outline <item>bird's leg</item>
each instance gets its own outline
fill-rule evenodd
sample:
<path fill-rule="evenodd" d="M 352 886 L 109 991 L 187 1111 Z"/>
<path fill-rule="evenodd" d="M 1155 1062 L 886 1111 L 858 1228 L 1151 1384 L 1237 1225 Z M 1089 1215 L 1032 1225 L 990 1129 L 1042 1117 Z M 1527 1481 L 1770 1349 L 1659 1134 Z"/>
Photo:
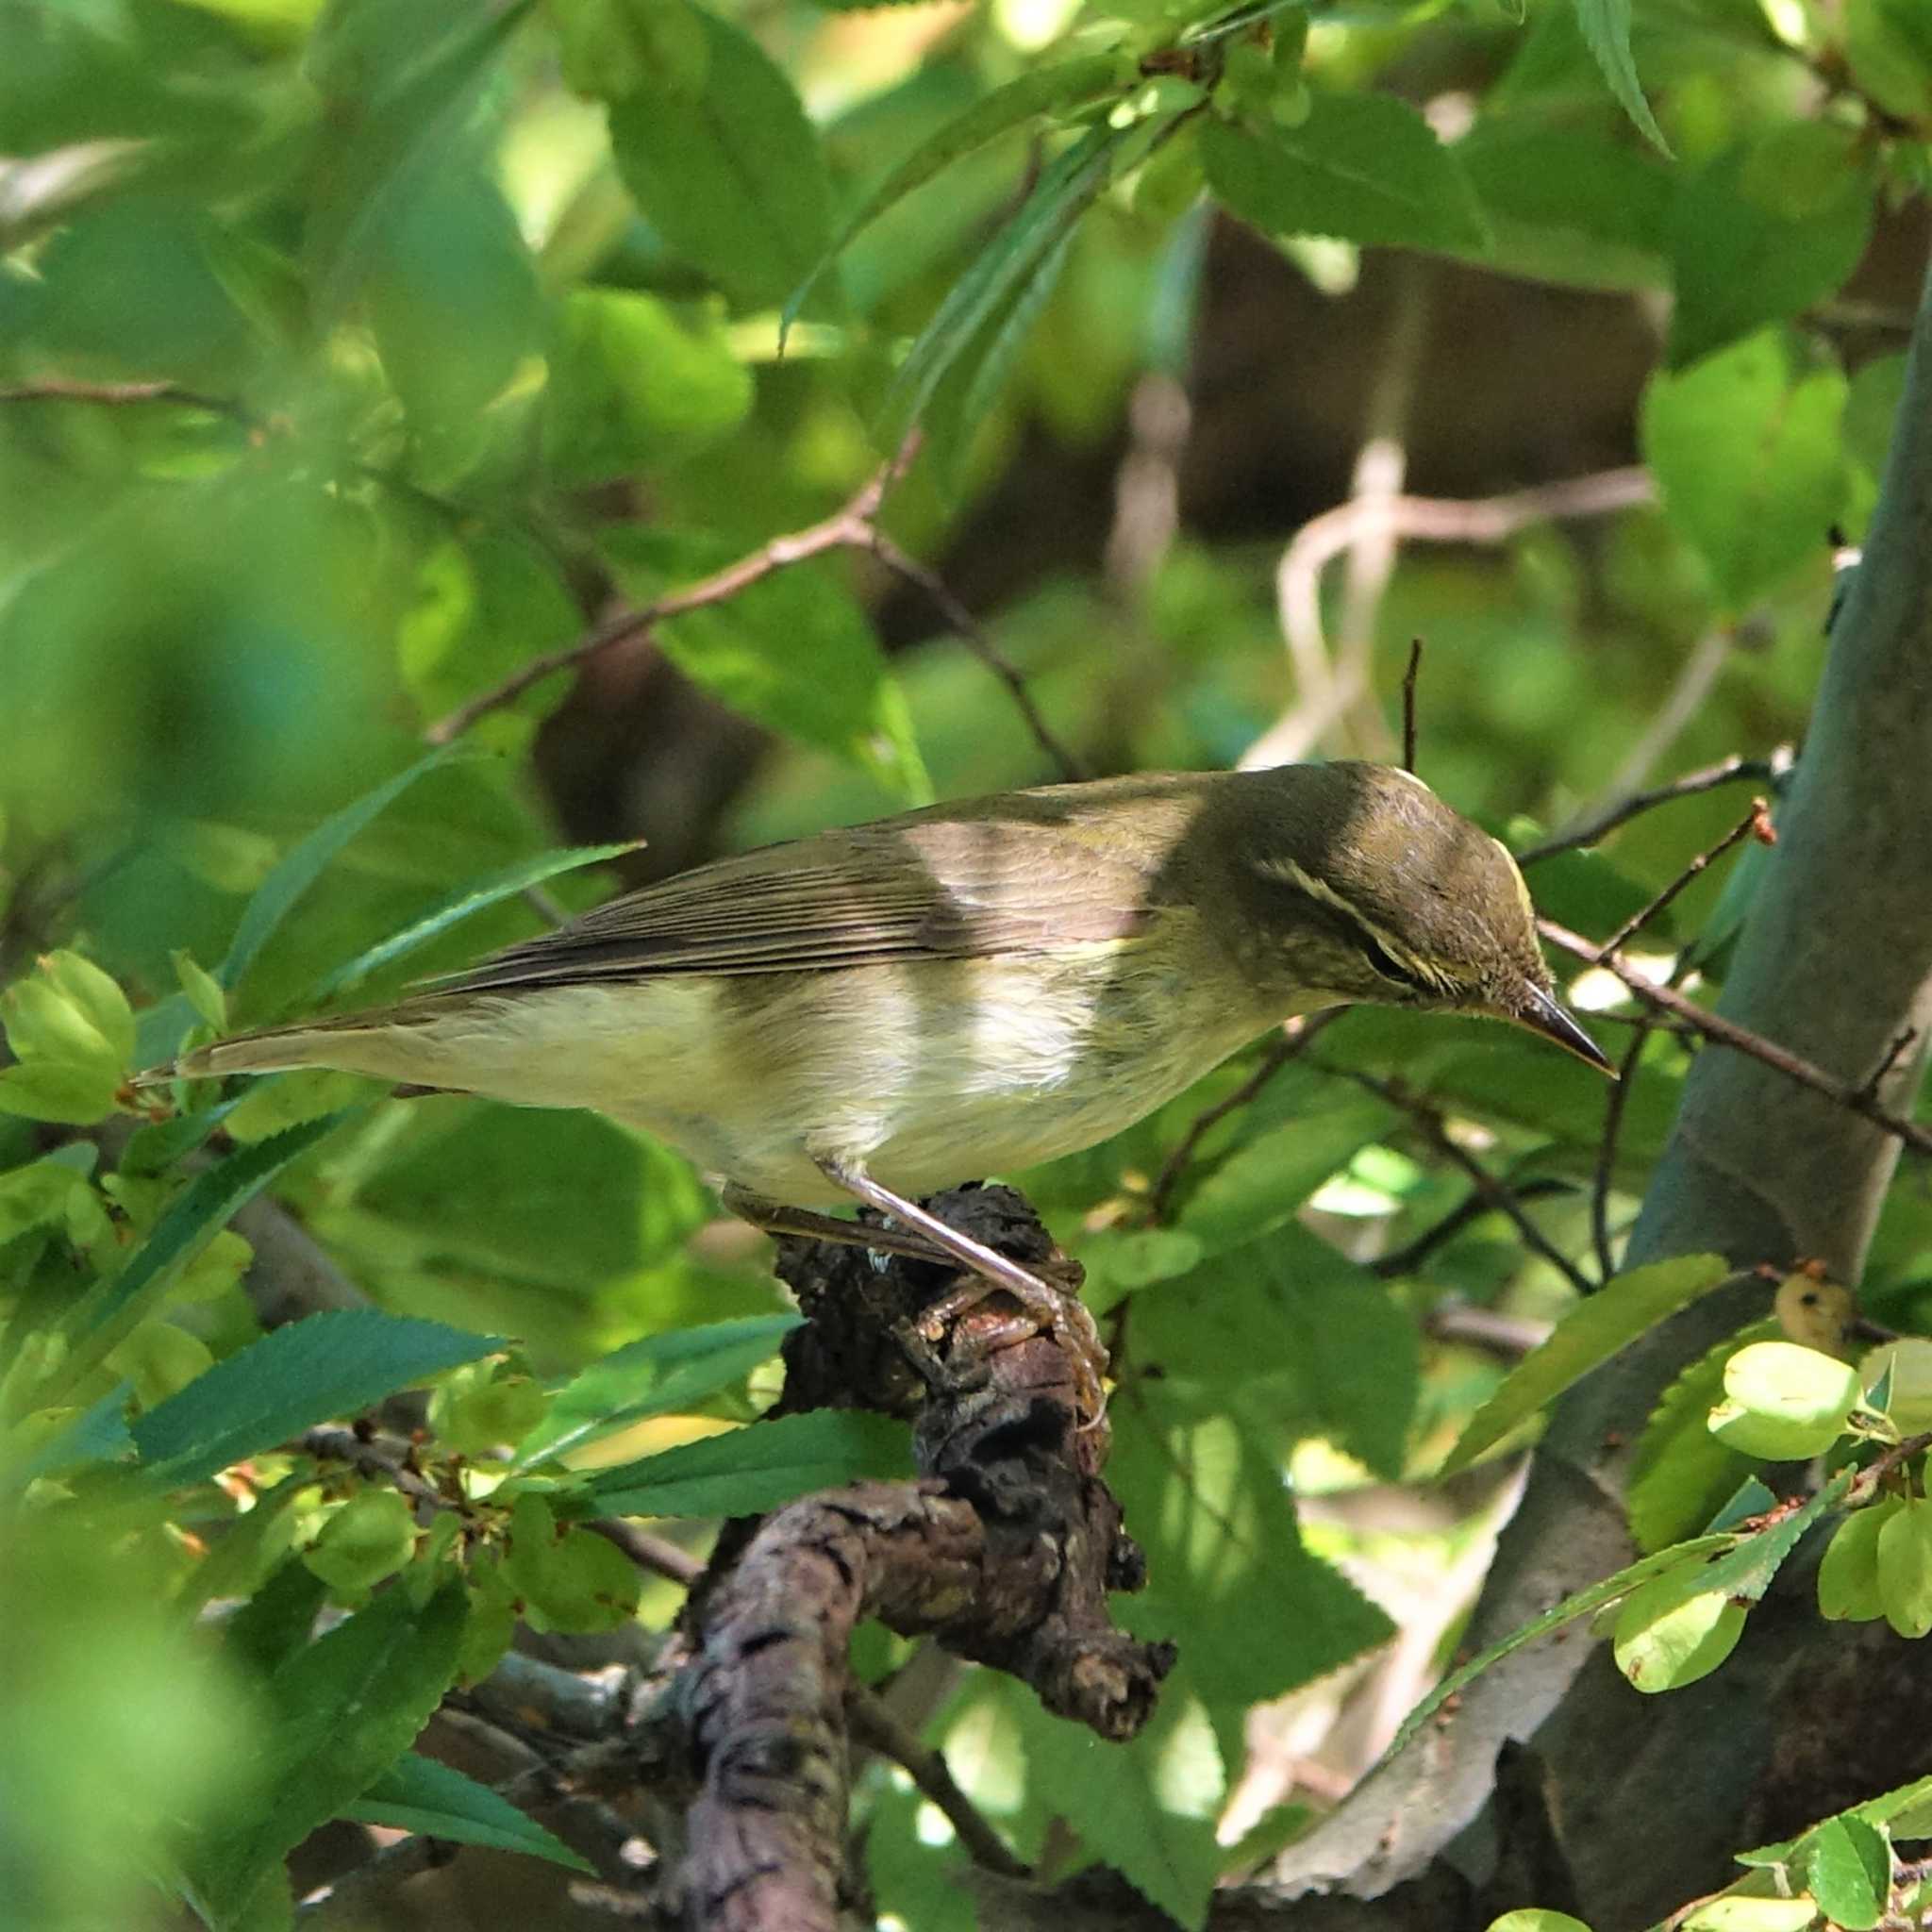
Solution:
<path fill-rule="evenodd" d="M 1051 1333 L 1071 1363 L 1080 1412 L 1087 1423 L 1097 1423 L 1105 1411 L 1105 1392 L 1093 1362 L 1105 1357 L 1092 1318 L 1077 1296 L 1053 1287 L 1018 1262 L 949 1225 L 927 1209 L 883 1186 L 856 1165 L 831 1157 L 813 1156 L 815 1163 L 827 1177 L 882 1213 L 888 1214 L 978 1279 L 957 1289 L 926 1311 L 924 1326 L 944 1325 L 997 1288 L 1012 1297 L 1040 1328 Z"/>
<path fill-rule="evenodd" d="M 901 1229 L 876 1227 L 779 1203 L 730 1181 L 720 1186 L 721 1204 L 725 1210 L 765 1233 L 829 1241 L 908 1257 L 939 1266 L 957 1261 L 955 1253 L 918 1234 Z"/>

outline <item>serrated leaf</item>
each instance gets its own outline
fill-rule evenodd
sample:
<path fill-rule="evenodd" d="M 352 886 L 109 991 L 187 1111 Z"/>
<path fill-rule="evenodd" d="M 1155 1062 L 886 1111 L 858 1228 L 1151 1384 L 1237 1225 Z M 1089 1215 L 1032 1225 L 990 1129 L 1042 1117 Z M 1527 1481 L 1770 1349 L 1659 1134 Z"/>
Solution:
<path fill-rule="evenodd" d="M 1126 138 L 1124 132 L 1104 124 L 1092 128 L 1051 160 L 1019 212 L 1003 226 L 958 279 L 912 345 L 896 374 L 885 412 L 885 440 L 894 446 L 922 416 L 943 377 L 1013 293 L 1057 248 L 1106 186 Z"/>
<path fill-rule="evenodd" d="M 1180 1641 L 1192 1680 L 1213 1708 L 1244 1705 L 1277 1696 L 1315 1678 L 1388 1639 L 1393 1630 L 1387 1618 L 1337 1571 L 1305 1547 L 1277 1457 L 1269 1455 L 1261 1431 L 1231 1414 L 1195 1415 L 1165 1382 L 1136 1377 L 1116 1395 L 1116 1442 L 1108 1476 L 1124 1509 L 1127 1528 L 1148 1557 L 1148 1588 L 1120 1608 L 1135 1635 Z M 1256 1644 L 1252 1633 L 1264 1625 L 1273 1633 L 1269 1643 Z"/>
<path fill-rule="evenodd" d="M 686 1444 L 598 1473 L 589 1489 L 602 1513 L 665 1516 L 760 1514 L 813 1491 L 868 1478 L 901 1479 L 912 1474 L 909 1437 L 904 1424 L 859 1411 L 820 1410 L 767 1421 Z"/>
<path fill-rule="evenodd" d="M 237 1807 L 188 1852 L 184 1860 L 205 1909 L 216 1926 L 233 1925 L 258 1887 L 310 1831 L 355 1801 L 410 1745 L 453 1679 L 467 1607 L 465 1588 L 453 1577 L 418 1611 L 406 1590 L 394 1588 L 316 1641 L 297 1651 L 275 1670 L 266 1688 L 278 1716 L 264 1737 L 265 1773 L 251 1801 Z"/>
<path fill-rule="evenodd" d="M 776 1352 L 786 1336 L 800 1324 L 800 1318 L 790 1314 L 726 1321 L 642 1339 L 618 1350 L 585 1370 L 557 1393 L 544 1421 L 518 1444 L 513 1465 L 521 1470 L 545 1458 L 562 1456 L 650 1416 L 684 1409 L 719 1391 L 733 1386 Z"/>
<path fill-rule="evenodd" d="M 1112 1867 L 1156 1907 L 1193 1932 L 1204 1926 L 1221 1859 L 1213 1827 L 1226 1780 L 1212 1725 L 1199 1699 L 1178 1673 L 1165 1683 L 1157 1715 L 1138 1736 L 1125 1743 L 1102 1740 L 1081 1725 L 1030 1710 L 1025 1721 L 1027 1786 L 1073 1827 L 1086 1849 Z"/>
<path fill-rule="evenodd" d="M 475 1844 L 536 1857 L 581 1873 L 594 1874 L 595 1868 L 556 1836 L 492 1790 L 449 1765 L 408 1751 L 357 1800 L 336 1815 L 360 1823 L 390 1826 L 448 1841 Z"/>
<path fill-rule="evenodd" d="M 1653 1325 L 1726 1279 L 1729 1272 L 1723 1257 L 1700 1255 L 1675 1257 L 1618 1275 L 1570 1312 L 1543 1344 L 1520 1361 L 1471 1421 L 1442 1466 L 1444 1476 L 1465 1467 L 1550 1402 Z"/>
<path fill-rule="evenodd" d="M 1369 245 L 1481 250 L 1488 237 L 1480 207 L 1454 152 L 1442 145 L 1417 111 L 1391 94 L 1316 92 L 1310 113 L 1300 127 L 1254 130 L 1216 118 L 1202 129 L 1202 157 L 1209 188 L 1229 211 L 1269 236 L 1326 236 Z"/>
<path fill-rule="evenodd" d="M 1710 1435 L 1707 1423 L 1709 1410 L 1722 1396 L 1724 1366 L 1735 1350 L 1750 1341 L 1774 1340 L 1780 1331 L 1775 1321 L 1766 1320 L 1723 1341 L 1679 1373 L 1654 1407 L 1638 1446 L 1625 1500 L 1632 1536 L 1641 1551 L 1653 1552 L 1707 1526 L 1713 1512 L 1745 1476 L 1749 1460 Z"/>
<path fill-rule="evenodd" d="M 1863 254 L 1873 220 L 1872 167 L 1856 130 L 1821 122 L 1786 122 L 1753 146 L 1727 152 L 1684 182 L 1664 225 L 1676 297 L 1667 347 L 1669 366 L 1681 369 L 1769 324 L 1789 321 L 1841 287 Z"/>
<path fill-rule="evenodd" d="M 157 1307 L 180 1271 L 240 1208 L 287 1166 L 324 1139 L 345 1116 L 335 1114 L 243 1149 L 197 1175 L 171 1205 L 147 1239 L 112 1279 L 80 1305 L 70 1321 L 75 1341 L 66 1359 L 39 1397 L 51 1402 L 93 1368 Z"/>
<path fill-rule="evenodd" d="M 455 891 L 429 911 L 330 972 L 315 986 L 309 1003 L 319 1005 L 353 990 L 376 972 L 402 959 L 476 913 L 558 875 L 604 862 L 640 849 L 640 840 L 549 851 L 519 861 Z"/>
<path fill-rule="evenodd" d="M 1739 1541 L 1734 1535 L 1697 1539 L 1646 1557 L 1561 1601 L 1549 1611 L 1514 1630 L 1445 1676 L 1405 1719 L 1384 1757 L 1398 1756 L 1442 1706 L 1499 1660 L 1530 1642 L 1605 1607 L 1694 1556 L 1735 1549 Z"/>
<path fill-rule="evenodd" d="M 1826 1822 L 1808 1834 L 1803 1871 L 1807 1887 L 1827 1917 L 1846 1932 L 1874 1932 L 1886 1915 L 1891 1886 L 1891 1854 L 1886 1837 L 1871 1824 L 1855 1815 L 1843 1815 Z"/>
<path fill-rule="evenodd" d="M 1645 97 L 1631 52 L 1632 0 L 1575 0 L 1578 21 L 1586 42 L 1614 96 L 1644 137 L 1667 158 L 1672 153 Z"/>
<path fill-rule="evenodd" d="M 928 801 L 931 790 L 898 688 L 889 675 L 873 627 L 833 563 L 819 560 L 774 573 L 724 604 L 691 610 L 655 626 L 656 641 L 681 671 L 740 714 L 858 766 L 917 804 Z M 715 537 L 624 525 L 600 531 L 599 546 L 629 597 L 641 604 L 736 560 L 736 547 Z"/>
<path fill-rule="evenodd" d="M 1726 608 L 1739 613 L 1805 564 L 1822 559 L 1824 533 L 1844 498 L 1845 475 L 1839 432 L 1846 391 L 1843 375 L 1832 367 L 1794 375 L 1782 340 L 1767 331 L 1675 374 L 1658 373 L 1646 389 L 1641 414 L 1642 444 L 1671 522 L 1707 563 Z"/>
<path fill-rule="evenodd" d="M 824 271 L 869 225 L 947 168 L 1037 117 L 1092 99 L 1117 85 L 1121 63 L 1109 54 L 1035 67 L 998 88 L 932 133 L 892 169 L 841 228 L 824 254 L 786 301 L 781 320 L 780 344 Z"/>
<path fill-rule="evenodd" d="M 649 72 L 639 88 L 610 108 L 610 133 L 620 174 L 652 224 L 678 252 L 714 279 L 742 305 L 777 305 L 811 272 L 824 255 L 831 231 L 831 194 L 820 144 L 789 77 L 747 33 L 711 12 L 698 9 L 708 42 L 703 86 L 693 93 L 674 76 Z"/>
<path fill-rule="evenodd" d="M 132 1433 L 142 1460 L 142 1481 L 149 1486 L 190 1485 L 255 1453 L 279 1445 L 316 1423 L 358 1412 L 401 1389 L 506 1346 L 501 1338 L 473 1335 L 434 1322 L 356 1309 L 317 1313 L 285 1325 L 227 1357 L 138 1420 Z"/>
<path fill-rule="evenodd" d="M 1414 1320 L 1397 1304 L 1387 1283 L 1291 1222 L 1261 1240 L 1211 1257 L 1188 1274 L 1141 1291 L 1133 1315 L 1136 1360 L 1157 1365 L 1165 1378 L 1224 1395 L 1254 1378 L 1269 1378 L 1265 1408 L 1285 1428 L 1324 1437 L 1388 1480 L 1399 1478 L 1418 1386 L 1419 1354 Z"/>

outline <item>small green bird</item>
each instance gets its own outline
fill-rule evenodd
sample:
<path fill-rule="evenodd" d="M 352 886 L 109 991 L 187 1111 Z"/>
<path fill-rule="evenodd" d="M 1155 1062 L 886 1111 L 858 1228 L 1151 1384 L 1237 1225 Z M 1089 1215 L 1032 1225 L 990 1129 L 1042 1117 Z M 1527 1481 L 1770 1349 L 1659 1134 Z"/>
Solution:
<path fill-rule="evenodd" d="M 183 1055 L 173 1072 L 191 1078 L 321 1066 L 527 1105 L 594 1108 L 677 1146 L 722 1184 L 726 1207 L 763 1225 L 951 1259 L 1039 1307 L 1041 1283 L 917 1206 L 917 1197 L 972 1177 L 1010 1172 L 1092 1145 L 1134 1124 L 1286 1017 L 1359 1000 L 1504 1019 L 1540 1034 L 1607 1072 L 1607 1058 L 1554 996 L 1523 877 L 1507 851 L 1404 770 L 1338 761 L 1243 773 L 1145 774 L 1024 791 L 931 808 L 730 858 L 627 895 L 391 1006 L 250 1033 Z M 905 1232 L 864 1230 L 808 1210 L 854 1197 L 888 1213 Z"/>

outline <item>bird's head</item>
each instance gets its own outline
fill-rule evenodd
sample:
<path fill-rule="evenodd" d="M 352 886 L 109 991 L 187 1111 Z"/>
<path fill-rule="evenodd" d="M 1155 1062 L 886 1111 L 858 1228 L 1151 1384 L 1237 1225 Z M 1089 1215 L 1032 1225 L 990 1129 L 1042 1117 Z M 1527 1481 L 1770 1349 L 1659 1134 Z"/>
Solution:
<path fill-rule="evenodd" d="M 1611 1063 L 1557 999 L 1536 936 L 1534 908 L 1521 873 L 1507 849 L 1407 773 L 1393 767 L 1340 761 L 1240 774 L 1241 791 L 1230 798 L 1224 856 L 1236 872 L 1251 942 L 1267 975 L 1334 1000 L 1373 1002 L 1501 1018 L 1538 1033 L 1605 1073 Z"/>

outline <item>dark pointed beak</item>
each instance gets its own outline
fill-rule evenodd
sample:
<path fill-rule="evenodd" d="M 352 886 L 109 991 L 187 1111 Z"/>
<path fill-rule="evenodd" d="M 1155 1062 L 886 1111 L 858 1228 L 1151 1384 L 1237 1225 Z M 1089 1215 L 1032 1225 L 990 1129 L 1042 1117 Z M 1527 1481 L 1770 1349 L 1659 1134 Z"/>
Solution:
<path fill-rule="evenodd" d="M 1533 986 L 1526 988 L 1521 1008 L 1507 1016 L 1521 1026 L 1554 1042 L 1612 1079 L 1618 1078 L 1616 1068 L 1567 1008 L 1552 994 Z"/>

